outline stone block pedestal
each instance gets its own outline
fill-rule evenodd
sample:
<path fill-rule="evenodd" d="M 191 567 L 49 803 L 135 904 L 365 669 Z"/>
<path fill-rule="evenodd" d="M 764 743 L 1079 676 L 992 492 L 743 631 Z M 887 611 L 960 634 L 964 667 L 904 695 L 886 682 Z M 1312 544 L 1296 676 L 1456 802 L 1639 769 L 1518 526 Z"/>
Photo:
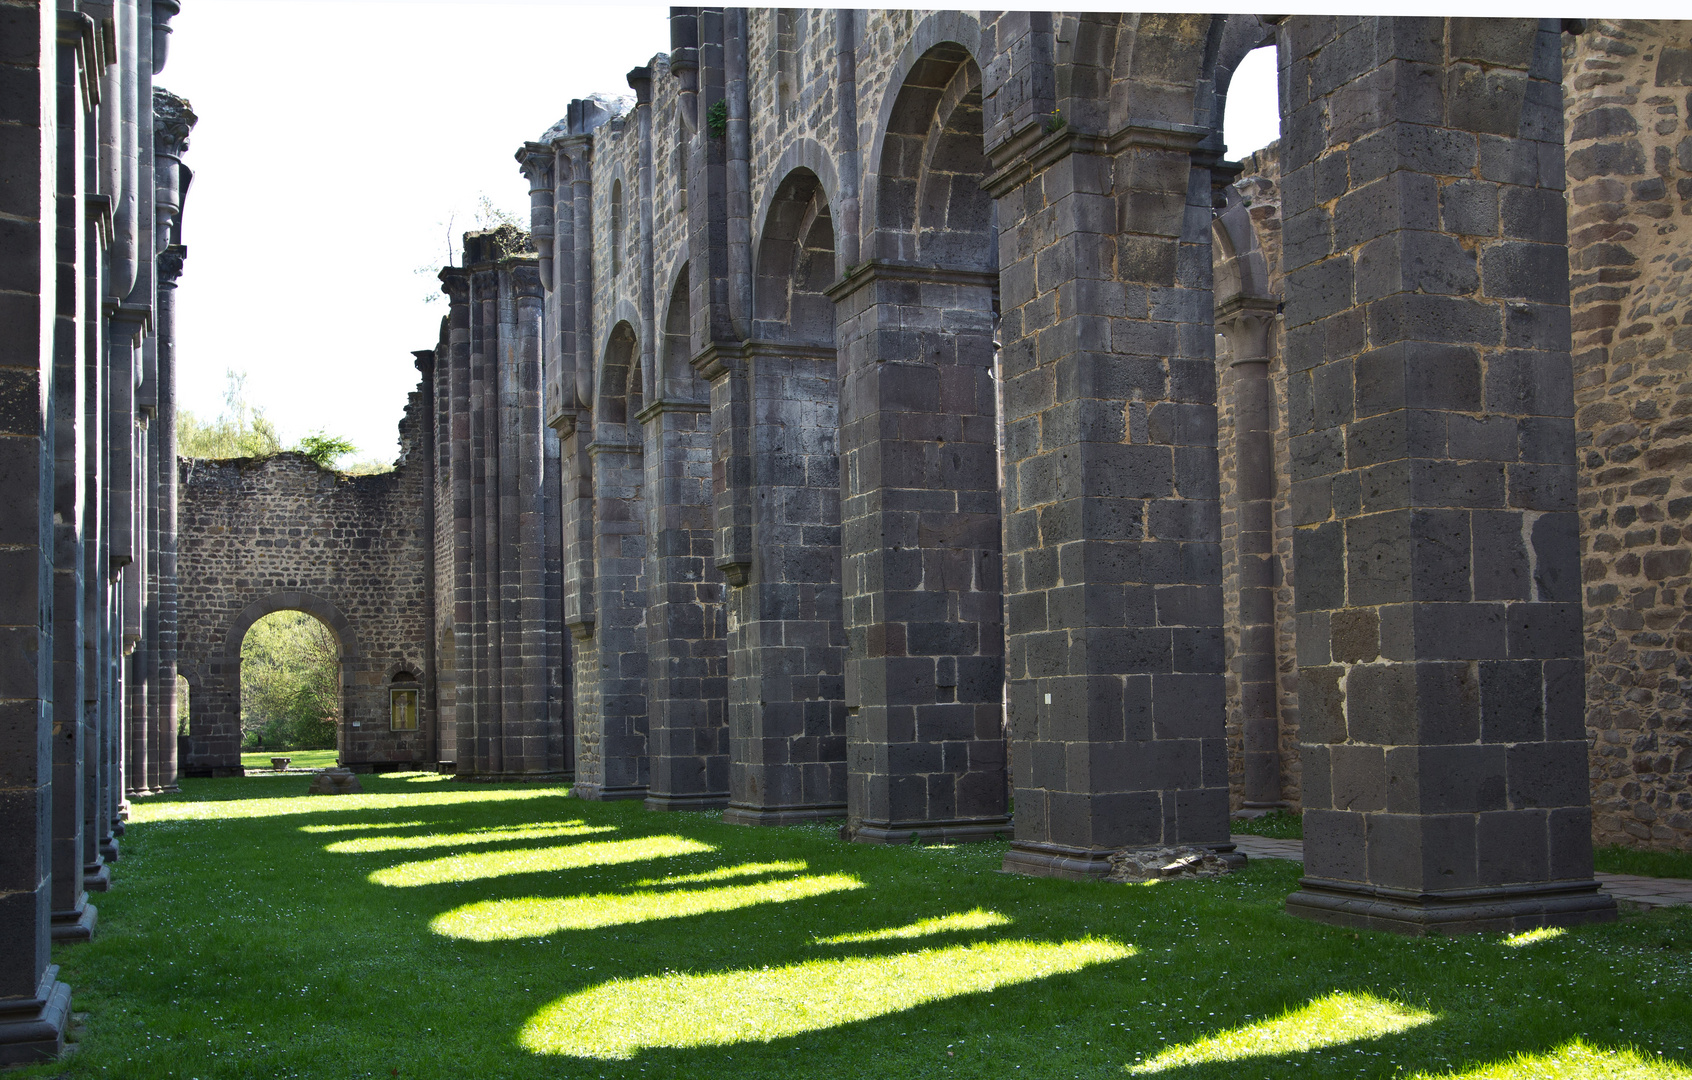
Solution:
<path fill-rule="evenodd" d="M 35 1063 L 56 1058 L 64 1049 L 64 1033 L 68 1022 L 71 996 L 69 986 L 57 980 L 58 966 L 46 967 L 33 998 L 0 999 L 0 1067 Z"/>

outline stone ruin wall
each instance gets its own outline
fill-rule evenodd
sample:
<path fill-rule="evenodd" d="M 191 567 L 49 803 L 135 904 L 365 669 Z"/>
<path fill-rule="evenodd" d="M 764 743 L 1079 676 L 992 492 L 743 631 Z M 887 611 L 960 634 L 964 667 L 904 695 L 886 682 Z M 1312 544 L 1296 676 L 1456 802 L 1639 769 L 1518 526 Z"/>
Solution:
<path fill-rule="evenodd" d="M 1692 845 L 1692 729 L 1688 688 L 1692 670 L 1692 404 L 1692 47 L 1692 22 L 1592 21 L 1580 37 L 1565 37 L 1565 95 L 1573 347 L 1585 607 L 1587 691 L 1595 842 L 1684 849 Z"/>
<path fill-rule="evenodd" d="M 358 643 L 356 655 L 343 654 L 342 764 L 360 767 L 436 761 L 430 614 L 432 605 L 431 486 L 426 396 L 422 390 L 412 392 L 401 427 L 402 458 L 393 473 L 353 477 L 320 467 L 299 453 L 283 453 L 267 459 L 181 460 L 179 509 L 180 671 L 189 679 L 193 696 L 190 767 L 229 769 L 239 764 L 234 668 L 226 663 L 225 648 L 233 626 L 252 611 L 305 610 L 321 618 L 338 612 Z M 387 686 L 401 669 L 420 677 L 424 690 L 416 733 L 389 731 Z"/>

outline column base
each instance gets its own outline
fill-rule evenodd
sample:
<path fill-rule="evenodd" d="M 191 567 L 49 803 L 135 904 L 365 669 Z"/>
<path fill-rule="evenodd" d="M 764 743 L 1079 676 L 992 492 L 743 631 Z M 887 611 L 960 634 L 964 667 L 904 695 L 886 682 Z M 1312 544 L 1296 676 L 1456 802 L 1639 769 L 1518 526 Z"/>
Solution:
<path fill-rule="evenodd" d="M 1427 893 L 1349 882 L 1307 877 L 1300 880 L 1300 889 L 1287 898 L 1286 911 L 1295 916 L 1327 924 L 1416 935 L 1523 930 L 1541 927 L 1574 925 L 1615 920 L 1618 914 L 1615 901 L 1595 880 L 1550 882 Z"/>
<path fill-rule="evenodd" d="M 1001 872 L 1077 880 L 1103 878 L 1111 872 L 1110 857 L 1123 848 L 1082 848 L 1046 842 L 1014 841 L 1001 866 Z M 1212 851 L 1234 870 L 1244 866 L 1247 860 L 1232 842 L 1180 844 Z"/>
<path fill-rule="evenodd" d="M 57 979 L 58 965 L 50 965 L 45 969 L 34 998 L 0 1003 L 0 1067 L 35 1063 L 56 1058 L 64 1052 L 71 997 L 70 988 Z"/>
<path fill-rule="evenodd" d="M 454 773 L 454 778 L 460 781 L 478 783 L 526 783 L 571 784 L 573 773 L 556 771 L 553 772 L 527 773 L 495 772 L 475 773 Z M 349 767 L 355 772 L 361 771 L 357 765 Z M 365 772 L 378 772 L 391 770 L 373 770 L 366 768 Z"/>
<path fill-rule="evenodd" d="M 91 940 L 97 923 L 97 910 L 95 906 L 87 903 L 85 896 L 81 903 L 74 909 L 52 912 L 50 919 L 50 937 L 55 942 L 77 942 Z"/>
<path fill-rule="evenodd" d="M 570 793 L 573 797 L 590 801 L 605 801 L 644 800 L 649 796 L 647 786 L 607 787 L 595 784 L 577 782 L 571 788 Z"/>
<path fill-rule="evenodd" d="M 730 824 L 757 826 L 775 826 L 795 824 L 846 817 L 846 804 L 818 804 L 805 806 L 765 807 L 738 805 L 731 802 L 723 811 L 723 822 Z"/>
<path fill-rule="evenodd" d="M 111 872 L 103 856 L 96 856 L 96 861 L 85 863 L 83 869 L 83 886 L 86 891 L 93 892 L 104 892 L 109 891 L 111 884 Z"/>
<path fill-rule="evenodd" d="M 100 857 L 108 864 L 118 861 L 121 857 L 115 829 L 113 833 L 99 841 L 98 848 Z"/>
<path fill-rule="evenodd" d="M 683 811 L 710 811 L 721 810 L 727 806 L 730 798 L 727 792 L 690 795 L 648 795 L 645 800 L 645 808 L 650 811 L 666 812 Z"/>
<path fill-rule="evenodd" d="M 890 844 L 903 844 L 919 841 L 923 843 L 956 843 L 1008 839 L 1014 825 L 1008 816 L 985 819 L 915 822 L 861 822 L 843 833 L 850 832 L 847 838 L 855 842 Z"/>

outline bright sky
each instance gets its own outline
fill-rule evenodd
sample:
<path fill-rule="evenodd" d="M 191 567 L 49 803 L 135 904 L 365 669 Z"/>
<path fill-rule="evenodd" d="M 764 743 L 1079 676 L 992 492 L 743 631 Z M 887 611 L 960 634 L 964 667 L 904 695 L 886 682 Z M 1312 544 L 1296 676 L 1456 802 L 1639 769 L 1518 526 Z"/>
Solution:
<path fill-rule="evenodd" d="M 157 83 L 190 99 L 199 117 L 185 161 L 195 172 L 183 219 L 188 258 L 178 296 L 178 404 L 206 419 L 221 411 L 227 368 L 245 372 L 247 396 L 277 424 L 285 444 L 318 429 L 353 440 L 358 458 L 395 456 L 398 420 L 418 379 L 411 352 L 435 346 L 444 305 L 434 273 L 448 261 L 449 239 L 477 226 L 481 198 L 527 222 L 527 188 L 513 155 L 562 116 L 570 99 L 599 91 L 627 94 L 626 72 L 668 48 L 667 6 L 369 0 L 193 0 L 174 21 L 169 63 Z M 1273 139 L 1276 130 L 1273 50 L 1259 50 L 1236 76 L 1227 116 L 1229 155 L 1236 158 Z"/>
<path fill-rule="evenodd" d="M 537 3 L 254 0 L 191 0 L 174 21 L 170 58 L 158 84 L 189 99 L 199 117 L 185 161 L 195 172 L 184 215 L 184 241 L 189 251 L 178 295 L 179 406 L 209 419 L 221 410 L 226 368 L 246 371 L 248 400 L 264 408 L 288 444 L 318 427 L 353 440 L 360 456 L 390 459 L 397 453 L 397 424 L 418 377 L 411 352 L 435 346 L 445 303 L 433 273 L 448 260 L 448 237 L 476 227 L 480 196 L 527 222 L 528 190 L 513 155 L 562 116 L 570 99 L 599 91 L 627 94 L 626 72 L 668 48 L 667 6 L 628 3 L 602 7 Z"/>

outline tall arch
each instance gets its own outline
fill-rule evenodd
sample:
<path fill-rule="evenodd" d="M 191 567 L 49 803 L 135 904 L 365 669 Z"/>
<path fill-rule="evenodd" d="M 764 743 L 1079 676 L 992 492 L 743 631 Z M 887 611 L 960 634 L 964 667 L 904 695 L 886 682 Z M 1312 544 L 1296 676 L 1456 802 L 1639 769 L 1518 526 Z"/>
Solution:
<path fill-rule="evenodd" d="M 1008 829 L 1003 722 L 1003 633 L 995 365 L 998 244 L 993 198 L 982 188 L 987 175 L 981 67 L 964 43 L 939 39 L 918 55 L 893 93 L 879 138 L 872 216 L 876 259 L 834 286 L 843 378 L 841 419 L 843 586 L 848 644 L 848 827 L 855 840 L 903 843 L 914 834 L 937 839 L 985 839 Z"/>
<path fill-rule="evenodd" d="M 272 592 L 244 606 L 229 622 L 222 637 L 221 650 L 211 665 L 211 681 L 215 684 L 200 695 L 208 704 L 204 738 L 210 743 L 232 735 L 238 748 L 240 741 L 242 644 L 254 624 L 268 615 L 284 611 L 301 611 L 323 624 L 335 637 L 339 650 L 341 697 L 341 720 L 337 734 L 337 747 L 341 760 L 350 761 L 364 748 L 363 724 L 377 724 L 383 717 L 374 710 L 374 696 L 360 708 L 358 688 L 364 660 L 356 633 L 350 621 L 336 605 L 314 594 L 296 591 Z M 190 727 L 197 726 L 197 719 L 190 713 Z"/>

